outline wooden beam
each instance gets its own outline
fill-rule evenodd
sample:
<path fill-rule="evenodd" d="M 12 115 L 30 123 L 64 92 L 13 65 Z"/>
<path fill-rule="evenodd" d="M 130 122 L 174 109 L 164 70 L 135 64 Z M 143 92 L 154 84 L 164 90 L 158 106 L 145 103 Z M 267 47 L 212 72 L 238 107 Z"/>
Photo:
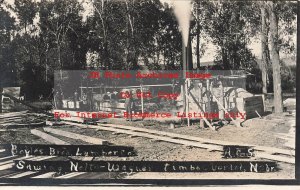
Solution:
<path fill-rule="evenodd" d="M 27 114 L 25 113 L 29 111 L 22 111 L 20 112 L 14 112 L 4 113 L 0 114 L 0 120 L 2 118 L 13 117 L 18 116 L 25 115 Z"/>
<path fill-rule="evenodd" d="M 4 96 L 8 97 L 14 101 L 22 104 L 38 112 L 41 112 L 47 114 L 45 115 L 50 115 L 49 113 L 41 108 L 39 108 L 28 103 L 24 101 L 18 99 L 6 93 L 1 93 L 3 97 Z"/>
<path fill-rule="evenodd" d="M 188 113 L 189 113 L 189 101 L 188 97 L 190 93 L 188 89 L 189 89 L 190 84 L 190 80 L 186 79 L 185 82 L 185 90 L 186 88 L 185 92 L 186 100 L 186 104 L 185 109 L 186 107 L 185 112 Z M 187 117 L 187 124 L 189 128 L 190 126 L 190 119 L 191 118 Z"/>
<path fill-rule="evenodd" d="M 188 97 L 187 95 L 188 99 L 189 99 L 193 100 L 196 104 L 202 113 L 204 112 L 200 104 L 199 105 L 199 101 L 198 103 L 196 99 L 192 94 L 193 93 L 189 93 Z M 211 129 L 215 131 L 216 130 L 215 127 L 212 126 L 208 120 L 204 117 L 202 118 L 205 122 Z"/>
<path fill-rule="evenodd" d="M 159 136 L 160 131 L 156 131 L 157 135 L 149 134 L 141 132 L 136 132 L 126 129 L 126 130 L 115 128 L 110 127 L 106 127 L 91 125 L 87 125 L 75 123 L 69 123 L 69 122 L 65 124 L 68 124 L 73 125 L 84 128 L 91 128 L 104 130 L 109 131 L 122 133 L 132 135 L 148 138 L 155 140 L 168 142 L 190 146 L 207 149 L 207 150 L 212 151 L 223 151 L 223 145 L 226 145 L 221 143 L 221 145 L 209 144 L 205 144 L 200 142 L 190 141 L 195 139 L 192 138 L 194 137 L 190 137 L 189 140 L 177 139 L 165 136 Z M 260 152 L 256 157 L 260 158 L 264 158 L 272 160 L 275 160 L 283 162 L 295 164 L 295 158 L 290 158 L 279 155 L 272 155 L 264 152 Z M 237 145 L 244 146 L 238 143 L 235 143 L 237 144 L 227 142 L 228 145 Z M 254 146 L 255 150 L 259 150 L 258 148 Z M 250 145 L 245 145 L 245 146 L 249 146 Z M 272 149 L 274 148 L 269 148 Z M 292 154 L 287 154 L 290 155 Z"/>
<path fill-rule="evenodd" d="M 82 135 L 75 133 L 69 132 L 62 130 L 51 128 L 44 128 L 45 131 L 48 132 L 58 135 L 74 139 L 83 140 L 81 141 L 87 142 L 93 144 L 103 145 L 108 144 L 108 141 L 99 138 L 89 137 L 91 136 Z"/>
<path fill-rule="evenodd" d="M 295 158 L 293 157 L 285 157 L 278 155 L 271 155 L 266 153 L 260 152 L 256 154 L 256 157 L 259 157 L 271 160 L 280 161 L 282 162 L 295 164 Z"/>
<path fill-rule="evenodd" d="M 53 176 L 57 173 L 55 172 L 48 172 L 37 176 L 31 177 L 34 178 L 53 178 Z"/>
<path fill-rule="evenodd" d="M 237 127 L 241 127 L 241 126 L 240 122 L 239 122 L 232 118 L 228 112 L 224 107 L 217 99 L 212 93 L 211 94 L 214 99 L 219 105 L 221 108 L 222 109 L 226 112 L 224 113 L 227 113 L 230 118 L 234 123 Z"/>
<path fill-rule="evenodd" d="M 8 160 L 10 161 L 2 162 L 0 166 L 0 171 L 3 170 L 5 170 L 13 168 L 13 167 L 15 164 L 13 160 Z M 24 159 L 28 159 L 32 157 L 33 156 L 27 156 L 29 157 L 24 156 L 17 159 L 21 160 Z M 2 179 L 4 176 L 1 176 Z"/>
<path fill-rule="evenodd" d="M 275 154 L 277 153 L 286 155 L 295 156 L 295 155 L 294 151 L 272 147 L 258 146 L 244 143 L 232 142 L 218 140 L 208 139 L 187 135 L 180 134 L 167 132 L 148 129 L 136 127 L 122 125 L 114 124 L 102 124 L 99 126 L 106 126 L 111 127 L 118 128 L 135 131 L 145 132 L 153 134 L 161 135 L 176 138 L 182 139 L 191 140 L 199 142 L 212 144 L 219 145 L 236 145 L 254 147 L 255 149 L 256 150 L 263 151 Z"/>
<path fill-rule="evenodd" d="M 48 134 L 38 130 L 34 129 L 32 129 L 31 132 L 33 134 L 40 137 L 41 138 L 49 142 L 54 144 L 69 145 L 69 143 L 59 139 Z"/>
<path fill-rule="evenodd" d="M 41 121 L 43 122 L 33 123 L 23 123 L 25 124 L 20 123 L 16 123 L 10 122 L 12 123 L 6 123 L 5 126 L 7 127 L 14 128 L 29 127 L 33 127 L 31 128 L 37 127 L 41 127 L 45 125 L 45 121 Z"/>
<path fill-rule="evenodd" d="M 14 178 L 29 177 L 33 175 L 38 174 L 38 171 L 24 171 L 24 172 L 14 174 L 10 174 L 10 175 L 6 177 L 8 178 Z M 26 160 L 39 161 L 46 160 L 54 157 L 56 156 L 31 156 L 29 159 L 27 156 Z M 11 160 L 12 162 L 13 164 L 13 160 Z"/>
<path fill-rule="evenodd" d="M 98 129 L 115 132 L 132 135 L 142 137 L 158 140 L 163 141 L 179 144 L 191 146 L 200 148 L 223 151 L 223 147 L 218 145 L 211 145 L 203 144 L 199 142 L 195 142 L 188 140 L 179 139 L 175 139 L 170 137 L 154 135 L 141 132 L 136 132 L 128 130 L 120 129 L 115 128 L 98 126 L 92 125 L 86 125 L 82 124 L 65 122 L 66 124 L 73 125 L 84 128 L 91 128 Z"/>
<path fill-rule="evenodd" d="M 4 88 L 0 87 L 0 113 L 2 113 L 2 95 L 3 89 Z"/>
<path fill-rule="evenodd" d="M 17 120 L 21 120 L 23 118 L 19 116 L 12 116 L 14 117 L 0 118 L 1 122 L 4 122 L 13 120 L 13 121 Z"/>
<path fill-rule="evenodd" d="M 222 82 L 220 79 L 219 84 L 221 97 L 220 98 L 220 103 L 225 109 L 224 94 L 224 87 Z M 219 110 L 220 117 L 219 115 L 220 119 L 224 119 L 225 117 L 224 110 Z"/>

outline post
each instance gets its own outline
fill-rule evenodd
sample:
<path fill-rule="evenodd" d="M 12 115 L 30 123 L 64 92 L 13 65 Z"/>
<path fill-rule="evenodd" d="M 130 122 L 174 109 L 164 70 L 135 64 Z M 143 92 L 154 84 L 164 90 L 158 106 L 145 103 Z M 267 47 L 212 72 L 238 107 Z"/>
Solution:
<path fill-rule="evenodd" d="M 219 84 L 221 85 L 219 85 L 220 89 L 220 104 L 224 107 L 225 107 L 224 104 L 224 87 L 222 82 L 220 78 Z M 219 115 L 220 119 L 224 119 L 224 112 L 221 108 L 219 111 Z"/>
<path fill-rule="evenodd" d="M 91 110 L 94 111 L 94 103 L 93 99 L 94 95 L 93 96 L 94 90 L 92 89 L 94 89 L 92 86 L 91 91 L 91 98 L 90 96 L 91 100 Z"/>
<path fill-rule="evenodd" d="M 0 113 L 2 113 L 2 96 L 3 88 L 1 86 L 0 91 Z"/>
<path fill-rule="evenodd" d="M 142 115 L 144 112 L 144 108 L 143 95 L 143 89 L 142 85 L 140 85 L 141 91 L 141 103 Z"/>
<path fill-rule="evenodd" d="M 185 109 L 186 107 L 185 113 L 186 111 L 187 120 L 187 124 L 189 128 L 190 125 L 190 118 L 188 117 L 189 109 L 189 100 L 188 98 L 189 94 L 188 90 L 190 85 L 189 86 L 190 81 L 191 80 L 187 79 L 185 81 L 185 89 L 186 89 L 185 91 L 186 95 L 185 93 L 186 101 L 186 105 Z"/>
<path fill-rule="evenodd" d="M 203 102 L 202 91 L 202 84 L 201 81 L 198 85 L 199 89 L 199 102 L 203 103 L 201 102 Z"/>
<path fill-rule="evenodd" d="M 221 101 L 218 101 L 216 97 L 212 94 L 213 99 L 216 101 L 221 108 L 222 109 L 223 109 L 226 114 L 228 114 L 229 117 L 234 123 L 237 127 L 241 127 L 241 125 L 236 119 L 232 118 L 228 112 L 227 110 L 226 112 L 226 110 L 220 102 Z"/>
<path fill-rule="evenodd" d="M 199 85 L 198 83 L 199 91 L 199 96 L 198 94 L 199 98 L 198 101 L 199 99 L 199 104 L 202 105 L 203 104 L 202 89 L 202 82 L 200 81 Z M 203 119 L 199 119 L 200 128 L 204 128 L 204 120 Z M 200 108 L 199 109 L 201 112 Z"/>
<path fill-rule="evenodd" d="M 191 94 L 193 93 L 189 94 L 188 98 L 192 100 L 190 101 L 194 101 L 200 110 L 200 111 L 203 115 L 204 111 L 199 103 L 198 101 L 197 103 L 197 99 Z M 203 118 L 203 119 L 208 126 L 213 130 L 215 130 L 215 127 L 210 124 L 208 120 L 204 117 Z"/>
<path fill-rule="evenodd" d="M 206 88 L 207 94 L 206 92 L 207 102 L 207 106 L 205 110 L 207 112 L 211 112 L 210 99 L 210 82 L 208 78 L 206 81 Z"/>

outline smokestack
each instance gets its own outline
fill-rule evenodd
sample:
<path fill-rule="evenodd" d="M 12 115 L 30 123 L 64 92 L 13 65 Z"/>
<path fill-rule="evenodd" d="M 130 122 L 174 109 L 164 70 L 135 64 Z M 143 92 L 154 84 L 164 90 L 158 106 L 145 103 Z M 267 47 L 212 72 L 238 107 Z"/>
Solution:
<path fill-rule="evenodd" d="M 188 39 L 188 43 L 186 47 L 184 43 L 182 43 L 182 51 L 183 65 L 182 70 L 183 68 L 183 78 L 186 79 L 186 71 L 191 70 L 193 69 L 192 54 L 191 41 L 189 36 Z"/>
<path fill-rule="evenodd" d="M 183 68 L 182 66 L 183 72 L 183 77 L 185 80 L 185 71 L 193 69 L 192 59 L 191 48 L 190 35 L 189 37 L 190 28 L 191 8 L 191 0 L 159 0 L 163 3 L 168 2 L 172 7 L 175 15 L 177 19 L 182 37 L 182 44 L 183 64 Z"/>

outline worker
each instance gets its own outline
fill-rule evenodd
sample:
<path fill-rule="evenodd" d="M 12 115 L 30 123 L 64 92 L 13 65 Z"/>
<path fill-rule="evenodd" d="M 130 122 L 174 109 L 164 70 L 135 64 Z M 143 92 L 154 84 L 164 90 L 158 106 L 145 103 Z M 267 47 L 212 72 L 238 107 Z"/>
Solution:
<path fill-rule="evenodd" d="M 58 92 L 54 92 L 54 105 L 55 109 L 59 109 L 59 92 L 57 91 Z"/>
<path fill-rule="evenodd" d="M 77 89 L 74 93 L 74 109 L 75 109 L 79 106 L 75 106 L 77 105 L 77 101 L 80 100 L 78 98 L 78 94 Z"/>
<path fill-rule="evenodd" d="M 94 110 L 93 109 L 93 94 L 92 90 L 89 90 L 87 93 L 87 100 L 89 112 L 90 111 Z"/>
<path fill-rule="evenodd" d="M 77 89 L 74 93 L 74 100 L 77 101 L 79 100 L 78 95 Z"/>
<path fill-rule="evenodd" d="M 132 93 L 131 93 L 128 91 L 124 92 L 126 93 L 125 100 L 125 108 L 128 115 L 129 113 L 130 117 L 130 121 L 132 121 L 132 104 L 133 102 L 132 97 Z M 126 118 L 127 122 L 129 120 L 128 117 Z"/>
<path fill-rule="evenodd" d="M 57 101 L 56 107 L 57 105 L 57 109 L 62 109 L 63 107 L 63 92 L 61 92 L 57 91 L 56 94 L 56 101 L 57 99 L 56 103 Z"/>
<path fill-rule="evenodd" d="M 83 93 L 82 98 L 82 103 L 83 109 L 84 109 L 88 108 L 87 103 L 87 97 L 86 93 Z"/>

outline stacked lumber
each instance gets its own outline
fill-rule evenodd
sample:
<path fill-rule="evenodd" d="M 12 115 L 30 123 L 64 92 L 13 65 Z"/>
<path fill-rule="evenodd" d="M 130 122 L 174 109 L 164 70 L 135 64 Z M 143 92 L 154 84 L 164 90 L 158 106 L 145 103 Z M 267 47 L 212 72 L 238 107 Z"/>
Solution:
<path fill-rule="evenodd" d="M 0 114 L 0 126 L 3 126 L 7 128 L 11 128 L 28 127 L 40 127 L 45 125 L 44 117 L 45 119 L 46 115 L 42 114 L 38 115 L 27 111 L 22 111 L 20 112 L 13 112 Z"/>
<path fill-rule="evenodd" d="M 261 115 L 263 115 L 264 111 L 264 107 L 263 98 L 262 96 L 252 96 L 254 97 L 250 97 L 244 98 L 244 111 L 247 113 L 246 116 L 247 119 L 253 118 L 258 116 L 256 112 L 257 112 Z"/>

